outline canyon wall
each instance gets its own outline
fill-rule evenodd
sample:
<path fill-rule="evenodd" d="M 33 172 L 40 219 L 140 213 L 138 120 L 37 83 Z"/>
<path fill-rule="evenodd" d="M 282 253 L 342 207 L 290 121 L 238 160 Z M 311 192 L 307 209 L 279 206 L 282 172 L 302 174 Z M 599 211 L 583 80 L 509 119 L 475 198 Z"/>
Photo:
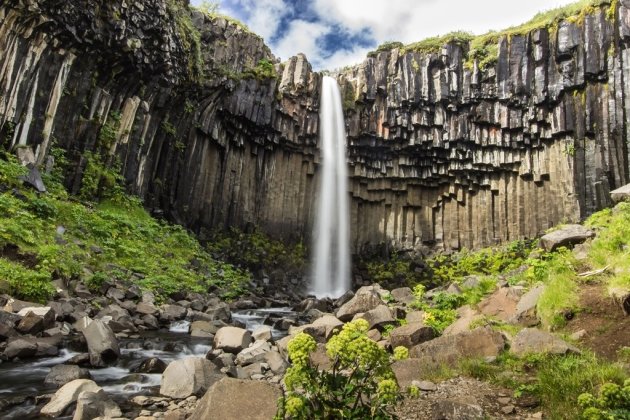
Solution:
<path fill-rule="evenodd" d="M 214 228 L 258 226 L 271 234 L 291 241 L 309 237 L 320 160 L 317 144 L 320 77 L 301 54 L 275 67 L 278 77 L 259 71 L 275 60 L 263 40 L 230 20 L 189 11 L 180 0 L 78 0 L 71 3 L 58 0 L 9 0 L 0 7 L 0 142 L 6 147 L 33 147 L 37 161 L 44 164 L 53 147 L 67 152 L 68 187 L 79 193 L 86 168 L 97 154 L 106 166 L 118 161 L 128 188 L 144 199 L 147 207 L 201 233 Z M 353 247 L 356 252 L 382 243 L 400 248 L 461 250 L 534 236 L 558 222 L 578 219 L 607 204 L 609 190 L 629 182 L 627 114 L 630 110 L 630 0 L 593 10 L 581 19 L 564 21 L 555 27 L 500 39 L 497 64 L 482 71 L 477 63 L 467 64 L 468 45 L 452 41 L 437 52 L 408 51 L 398 48 L 376 53 L 360 64 L 336 73 L 345 98 L 350 173 Z"/>

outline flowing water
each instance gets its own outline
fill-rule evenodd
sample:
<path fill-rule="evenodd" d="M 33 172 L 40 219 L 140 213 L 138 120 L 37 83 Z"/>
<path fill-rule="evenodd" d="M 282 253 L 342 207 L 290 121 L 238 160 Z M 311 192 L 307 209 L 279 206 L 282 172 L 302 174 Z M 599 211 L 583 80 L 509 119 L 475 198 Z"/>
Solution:
<path fill-rule="evenodd" d="M 204 357 L 211 348 L 211 341 L 207 339 L 194 339 L 189 334 L 190 320 L 173 321 L 168 330 L 143 332 L 141 337 L 120 339 L 121 355 L 115 365 L 100 369 L 89 369 L 92 379 L 120 404 L 124 404 L 133 395 L 158 395 L 162 374 L 133 374 L 132 372 L 145 359 L 156 357 L 167 363 L 190 356 Z M 33 360 L 0 363 L 0 399 L 8 397 L 27 397 L 24 403 L 13 407 L 6 411 L 0 410 L 0 420 L 9 419 L 39 419 L 38 413 L 41 406 L 34 405 L 34 397 L 46 393 L 54 393 L 56 387 L 44 385 L 44 379 L 53 366 L 64 363 L 80 353 L 66 349 L 61 349 L 58 356 Z M 280 317 L 296 315 L 290 308 L 268 308 L 262 309 L 236 311 L 232 313 L 233 321 L 242 323 L 250 332 L 262 325 L 271 324 Z M 277 340 L 286 335 L 286 331 L 282 331 L 272 328 L 273 339 Z"/>
<path fill-rule="evenodd" d="M 311 278 L 311 292 L 318 297 L 338 297 L 350 289 L 349 217 L 346 151 L 346 136 L 341 97 L 336 80 L 325 75 L 322 82 L 322 88 L 320 108 L 320 147 L 322 156 L 320 185 L 314 235 L 314 257 Z"/>

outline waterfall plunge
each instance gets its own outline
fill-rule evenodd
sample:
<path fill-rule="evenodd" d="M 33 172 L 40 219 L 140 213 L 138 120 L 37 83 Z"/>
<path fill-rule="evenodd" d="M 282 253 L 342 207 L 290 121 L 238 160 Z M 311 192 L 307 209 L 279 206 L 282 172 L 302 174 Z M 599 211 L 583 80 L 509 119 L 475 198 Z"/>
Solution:
<path fill-rule="evenodd" d="M 338 297 L 350 289 L 349 220 L 346 151 L 346 138 L 341 98 L 336 80 L 325 75 L 322 82 L 322 88 L 320 108 L 320 144 L 322 159 L 320 185 L 314 235 L 314 258 L 312 263 L 311 292 L 318 297 Z"/>

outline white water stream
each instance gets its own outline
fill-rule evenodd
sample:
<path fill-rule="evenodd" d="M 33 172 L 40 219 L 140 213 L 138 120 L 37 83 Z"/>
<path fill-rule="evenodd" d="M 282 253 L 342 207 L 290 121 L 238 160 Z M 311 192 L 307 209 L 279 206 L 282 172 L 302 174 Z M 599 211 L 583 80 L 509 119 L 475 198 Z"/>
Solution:
<path fill-rule="evenodd" d="M 349 215 L 347 177 L 345 120 L 344 121 L 341 97 L 336 80 L 325 75 L 322 82 L 322 88 L 320 108 L 320 146 L 322 158 L 320 186 L 314 234 L 314 252 L 311 279 L 311 292 L 318 297 L 338 297 L 350 289 Z"/>

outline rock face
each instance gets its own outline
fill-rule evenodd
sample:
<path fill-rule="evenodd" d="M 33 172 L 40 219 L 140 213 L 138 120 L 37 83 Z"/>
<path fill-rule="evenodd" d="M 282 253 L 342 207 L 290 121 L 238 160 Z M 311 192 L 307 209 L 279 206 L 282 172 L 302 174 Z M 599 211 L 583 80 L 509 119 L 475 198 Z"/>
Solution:
<path fill-rule="evenodd" d="M 200 401 L 190 420 L 203 420 L 213 418 L 231 420 L 246 418 L 254 420 L 268 420 L 274 418 L 277 410 L 277 400 L 282 394 L 278 387 L 262 381 L 250 381 L 227 378 L 223 378 L 212 386 Z"/>
<path fill-rule="evenodd" d="M 275 67 L 279 77 L 262 77 L 257 70 L 275 61 L 262 39 L 228 20 L 189 11 L 182 0 L 110 1 L 98 8 L 92 0 L 65 2 L 6 0 L 0 7 L 0 68 L 7 69 L 0 78 L 0 134 L 3 143 L 31 147 L 37 165 L 45 162 L 53 140 L 69 152 L 68 186 L 76 193 L 88 161 L 84 152 L 105 150 L 105 162 L 118 158 L 127 184 L 151 209 L 158 209 L 175 221 L 195 229 L 254 224 L 282 237 L 302 239 L 310 230 L 320 157 L 317 144 L 320 74 L 313 72 L 303 54 Z M 604 5 L 595 8 L 582 19 L 560 22 L 556 32 L 545 28 L 499 40 L 496 63 L 482 70 L 478 62 L 466 63 L 469 44 L 452 42 L 431 53 L 396 48 L 371 54 L 366 60 L 337 74 L 346 109 L 350 174 L 352 244 L 355 251 L 384 242 L 407 248 L 435 247 L 445 249 L 471 248 L 533 236 L 565 219 L 573 222 L 608 203 L 610 191 L 630 182 L 627 147 L 630 134 L 624 117 L 630 110 L 630 84 L 627 76 L 630 53 L 630 0 L 619 0 L 610 14 Z M 100 144 L 104 131 L 116 133 L 110 144 Z M 178 29 L 183 27 L 196 27 L 194 35 Z"/>

